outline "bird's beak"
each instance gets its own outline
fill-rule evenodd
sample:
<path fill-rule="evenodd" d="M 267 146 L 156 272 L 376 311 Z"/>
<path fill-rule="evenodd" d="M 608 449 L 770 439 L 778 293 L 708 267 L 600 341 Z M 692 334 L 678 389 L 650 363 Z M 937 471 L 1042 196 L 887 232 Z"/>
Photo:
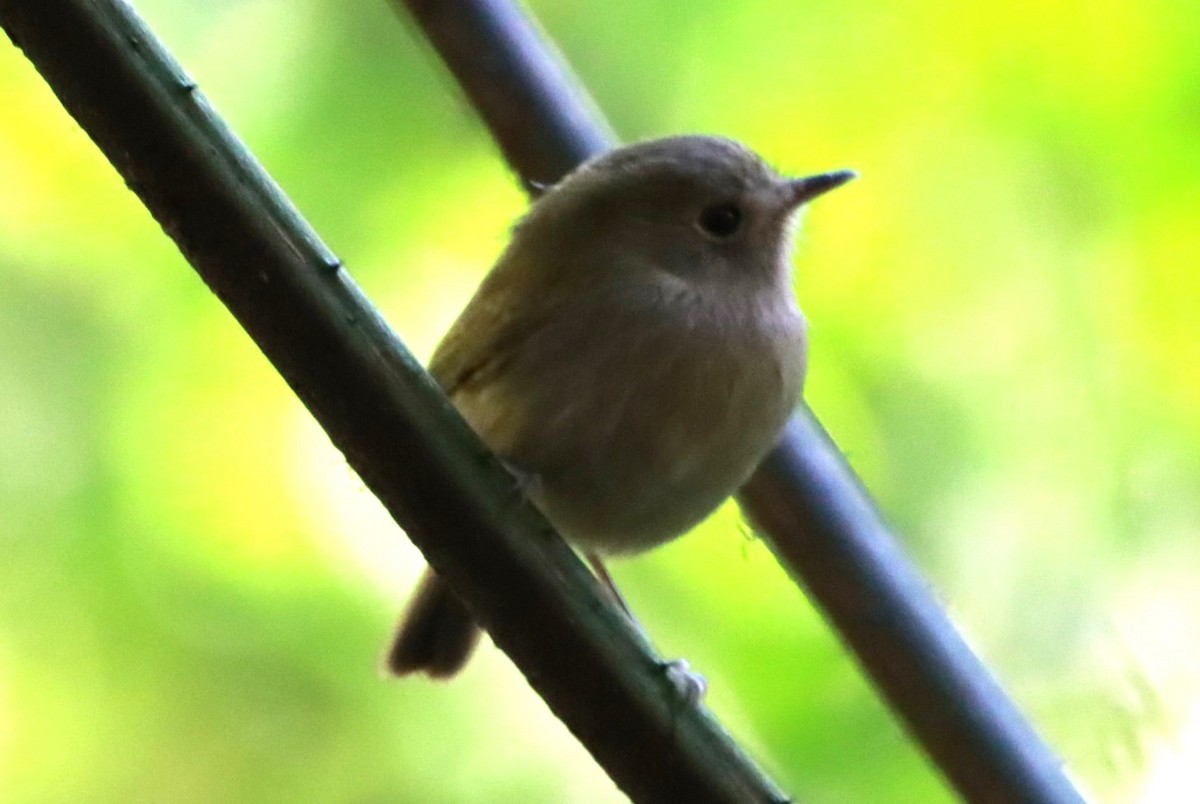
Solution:
<path fill-rule="evenodd" d="M 805 204 L 822 195 L 845 184 L 859 175 L 856 171 L 843 169 L 785 181 L 787 201 L 786 208 L 793 209 Z"/>

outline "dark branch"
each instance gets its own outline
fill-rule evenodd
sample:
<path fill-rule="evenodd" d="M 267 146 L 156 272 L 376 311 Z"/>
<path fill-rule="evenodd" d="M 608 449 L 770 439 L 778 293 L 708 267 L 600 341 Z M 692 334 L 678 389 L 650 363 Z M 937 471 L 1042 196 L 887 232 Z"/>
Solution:
<path fill-rule="evenodd" d="M 664 673 L 656 656 L 604 599 L 591 575 L 516 490 L 511 477 L 493 460 L 305 222 L 127 4 L 115 0 L 0 0 L 0 25 L 36 66 L 51 87 L 299 396 L 369 486 L 559 716 L 630 796 L 639 801 L 740 802 L 781 801 L 782 793 L 753 766 L 703 709 L 687 705 Z"/>
<path fill-rule="evenodd" d="M 806 407 L 790 425 L 783 441 L 741 493 L 741 503 L 793 578 L 803 584 L 892 706 L 957 790 L 971 801 L 1081 802 L 1081 797 L 1062 771 L 1061 764 L 966 645 L 891 534 L 844 458 Z M 528 181 L 551 182 L 609 141 L 608 128 L 564 65 L 510 0 L 404 0 L 494 133 L 509 164 Z"/>
<path fill-rule="evenodd" d="M 539 187 L 551 185 L 584 160 L 611 147 L 615 139 L 588 93 L 572 76 L 556 50 L 538 32 L 518 7 L 510 3 L 446 3 L 439 0 L 405 0 L 405 4 L 483 118 L 505 157 L 533 196 L 539 194 Z"/>

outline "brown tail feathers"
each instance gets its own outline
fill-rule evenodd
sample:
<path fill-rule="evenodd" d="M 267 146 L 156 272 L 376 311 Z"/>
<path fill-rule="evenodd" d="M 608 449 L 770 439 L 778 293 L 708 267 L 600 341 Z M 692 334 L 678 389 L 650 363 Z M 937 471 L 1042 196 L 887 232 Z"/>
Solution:
<path fill-rule="evenodd" d="M 479 638 L 481 631 L 449 586 L 429 567 L 420 582 L 397 629 L 386 657 L 386 670 L 397 677 L 417 672 L 423 672 L 434 678 L 448 678 L 454 675 L 464 666 Z"/>

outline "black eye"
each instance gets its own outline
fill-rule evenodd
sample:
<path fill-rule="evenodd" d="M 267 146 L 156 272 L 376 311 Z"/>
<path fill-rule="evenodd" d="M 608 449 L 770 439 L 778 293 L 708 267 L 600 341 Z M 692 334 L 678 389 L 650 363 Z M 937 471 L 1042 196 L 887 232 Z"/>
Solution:
<path fill-rule="evenodd" d="M 704 233 L 716 239 L 725 239 L 731 237 L 739 230 L 742 220 L 741 210 L 735 205 L 731 203 L 722 203 L 707 207 L 702 211 L 698 220 L 698 225 Z"/>

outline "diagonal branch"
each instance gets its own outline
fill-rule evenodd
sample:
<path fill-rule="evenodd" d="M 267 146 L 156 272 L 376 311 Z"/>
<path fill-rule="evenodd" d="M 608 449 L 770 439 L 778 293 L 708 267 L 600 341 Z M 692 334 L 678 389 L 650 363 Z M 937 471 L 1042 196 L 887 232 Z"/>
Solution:
<path fill-rule="evenodd" d="M 969 649 L 887 527 L 856 476 L 811 411 L 804 407 L 790 424 L 782 442 L 741 492 L 740 501 L 791 576 L 805 587 L 890 704 L 950 782 L 967 800 L 979 801 L 1076 802 L 1082 799 L 1062 770 L 1061 763 L 1030 726 L 980 660 Z M 577 81 L 512 0 L 405 0 L 404 4 L 424 30 L 491 129 L 511 166 L 529 182 L 550 182 L 612 140 L 607 127 Z"/>
<path fill-rule="evenodd" d="M 667 678 L 654 653 L 602 596 L 592 576 L 533 508 L 519 498 L 512 479 L 486 451 L 354 284 L 336 259 L 200 94 L 195 85 L 123 0 L 0 0 L 0 25 L 43 75 L 69 112 L 84 128 L 325 429 L 337 447 L 548 703 L 627 794 L 639 801 L 776 802 L 785 799 L 701 707 L 688 706 Z"/>

